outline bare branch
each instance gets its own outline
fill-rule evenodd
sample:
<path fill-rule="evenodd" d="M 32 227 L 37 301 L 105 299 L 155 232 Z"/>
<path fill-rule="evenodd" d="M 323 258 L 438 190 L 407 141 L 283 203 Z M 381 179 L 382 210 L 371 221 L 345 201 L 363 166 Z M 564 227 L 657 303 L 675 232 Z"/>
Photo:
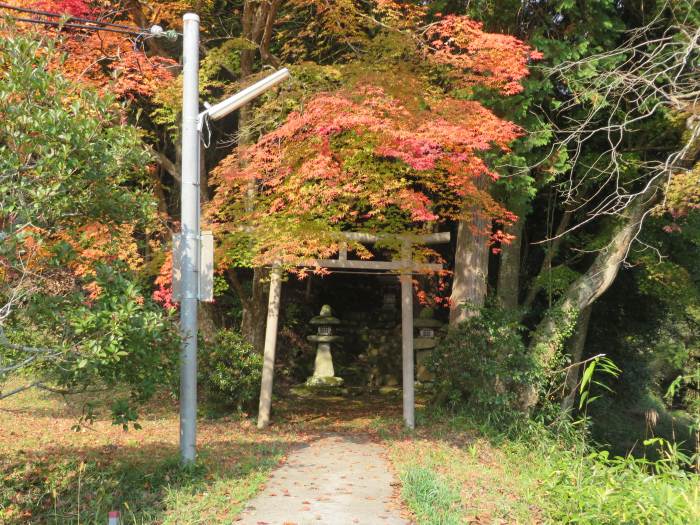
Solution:
<path fill-rule="evenodd" d="M 686 20 L 666 16 L 668 12 L 659 7 L 658 15 L 648 24 L 627 33 L 623 44 L 612 50 L 550 67 L 540 67 L 542 74 L 560 80 L 562 89 L 570 90 L 569 97 L 558 109 L 550 122 L 558 138 L 552 146 L 552 152 L 567 150 L 571 167 L 568 178 L 555 186 L 568 210 L 584 213 L 581 220 L 543 242 L 550 242 L 603 217 L 621 215 L 635 200 L 673 175 L 688 169 L 697 155 L 700 125 L 697 118 L 688 119 L 690 132 L 676 150 L 650 156 L 637 155 L 630 162 L 628 142 L 643 124 L 668 112 L 697 114 L 700 103 L 700 78 L 692 63 L 700 50 L 700 29 Z M 665 7 L 673 13 L 673 6 L 666 1 Z M 588 71 L 594 72 L 589 76 L 580 74 Z"/>

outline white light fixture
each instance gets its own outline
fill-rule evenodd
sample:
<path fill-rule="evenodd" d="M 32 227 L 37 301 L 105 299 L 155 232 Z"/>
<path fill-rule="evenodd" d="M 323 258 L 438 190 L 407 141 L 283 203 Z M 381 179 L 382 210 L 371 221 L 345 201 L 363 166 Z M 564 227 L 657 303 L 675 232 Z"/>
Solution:
<path fill-rule="evenodd" d="M 274 86 L 289 78 L 290 74 L 288 68 L 283 68 L 228 98 L 208 108 L 199 115 L 201 121 L 206 116 L 215 121 L 220 119 L 243 106 Z"/>

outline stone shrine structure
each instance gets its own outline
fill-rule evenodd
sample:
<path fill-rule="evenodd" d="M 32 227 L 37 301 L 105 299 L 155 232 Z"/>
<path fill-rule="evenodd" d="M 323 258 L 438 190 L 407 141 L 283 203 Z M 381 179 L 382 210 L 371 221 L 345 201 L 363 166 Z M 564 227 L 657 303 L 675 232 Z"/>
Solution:
<path fill-rule="evenodd" d="M 340 232 L 347 241 L 369 244 L 375 244 L 391 238 L 400 244 L 398 258 L 390 261 L 361 260 L 348 258 L 348 243 L 341 244 L 337 259 L 316 259 L 308 261 L 299 261 L 296 266 L 311 268 L 339 269 L 344 271 L 355 270 L 392 274 L 399 280 L 401 291 L 401 326 L 402 390 L 403 418 L 406 426 L 411 429 L 415 428 L 415 373 L 412 274 L 424 272 L 438 272 L 443 270 L 442 264 L 422 262 L 413 258 L 413 245 L 430 245 L 450 242 L 450 232 L 440 232 L 418 235 L 407 233 L 390 236 L 365 232 Z M 263 429 L 269 424 L 273 393 L 273 381 L 283 269 L 279 262 L 272 266 L 270 285 L 259 405 L 257 427 Z M 330 356 L 330 345 L 327 350 Z"/>
<path fill-rule="evenodd" d="M 434 376 L 427 370 L 426 363 L 440 340 L 438 332 L 443 325 L 443 323 L 433 317 L 433 310 L 429 308 L 424 308 L 420 313 L 418 317 L 413 319 L 414 328 L 417 333 L 414 337 L 414 349 L 416 353 L 416 366 L 417 364 L 416 378 L 420 383 L 433 382 Z"/>
<path fill-rule="evenodd" d="M 342 343 L 343 337 L 334 333 L 341 321 L 333 316 L 331 307 L 328 305 L 323 305 L 319 315 L 310 320 L 310 324 L 317 327 L 317 333 L 307 337 L 307 341 L 317 343 L 317 349 L 314 366 L 314 372 L 312 376 L 308 378 L 305 384 L 309 387 L 338 387 L 343 385 L 343 379 L 335 376 L 331 350 L 331 343 Z"/>

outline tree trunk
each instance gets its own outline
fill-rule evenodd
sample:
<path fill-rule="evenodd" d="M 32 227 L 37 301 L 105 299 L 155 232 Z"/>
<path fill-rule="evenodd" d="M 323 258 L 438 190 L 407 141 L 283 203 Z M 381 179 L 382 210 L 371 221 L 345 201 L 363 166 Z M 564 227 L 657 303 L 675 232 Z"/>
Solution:
<path fill-rule="evenodd" d="M 281 0 L 262 1 L 258 0 L 246 0 L 243 7 L 242 28 L 244 38 L 256 45 L 257 49 L 246 49 L 241 52 L 240 65 L 241 75 L 244 79 L 253 74 L 255 56 L 259 51 L 263 62 L 276 65 L 280 62 L 269 51 L 274 23 Z M 266 295 L 267 288 L 265 281 L 269 273 L 262 268 L 254 268 L 251 296 L 242 302 L 243 306 L 243 315 L 241 329 L 242 334 L 254 347 L 257 352 L 263 353 L 265 342 L 265 322 L 267 315 L 268 301 Z M 242 147 L 251 143 L 253 139 L 248 128 L 252 113 L 249 104 L 240 108 L 238 125 L 239 137 L 238 147 Z M 252 208 L 256 192 L 255 181 L 252 181 L 248 189 L 249 204 Z"/>
<path fill-rule="evenodd" d="M 487 218 L 479 216 L 478 212 L 473 214 L 473 222 L 460 221 L 458 227 L 454 275 L 450 303 L 450 325 L 453 326 L 477 314 L 474 309 L 482 307 L 485 301 L 487 289 L 488 261 L 488 237 L 486 233 Z"/>
<path fill-rule="evenodd" d="M 515 239 L 509 244 L 503 245 L 501 253 L 497 290 L 497 297 L 501 306 L 507 309 L 514 309 L 518 307 L 521 254 L 522 234 L 525 222 L 524 217 L 520 217 L 516 223 L 509 229 L 508 233 L 514 235 Z"/>
<path fill-rule="evenodd" d="M 570 412 L 573 408 L 576 397 L 581 365 L 577 365 L 581 360 L 583 355 L 592 309 L 592 304 L 581 311 L 576 328 L 574 333 L 569 341 L 572 367 L 567 370 L 564 387 L 564 396 L 562 400 L 561 407 L 564 413 Z"/>
<path fill-rule="evenodd" d="M 262 268 L 255 268 L 253 274 L 252 291 L 251 295 L 247 301 L 243 302 L 243 311 L 241 328 L 241 332 L 244 338 L 252 344 L 256 352 L 261 353 L 263 352 L 265 341 L 265 321 L 267 314 L 267 299 L 266 294 L 267 290 L 266 281 L 269 273 Z"/>
<path fill-rule="evenodd" d="M 215 308 L 212 303 L 200 302 L 198 309 L 198 319 L 199 331 L 204 341 L 211 343 L 214 341 L 215 335 L 218 329 L 215 314 Z"/>
<path fill-rule="evenodd" d="M 658 185 L 651 185 L 645 192 L 636 197 L 624 211 L 620 223 L 607 247 L 600 251 L 590 268 L 573 283 L 553 307 L 549 309 L 535 331 L 530 344 L 531 353 L 545 374 L 551 371 L 564 342 L 570 336 L 578 321 L 580 313 L 587 308 L 610 287 L 617 275 L 620 265 L 624 260 L 634 239 L 639 232 L 642 221 L 647 211 L 655 205 L 661 193 Z M 521 392 L 520 404 L 523 409 L 529 409 L 537 402 L 538 394 L 534 387 L 530 385 Z"/>

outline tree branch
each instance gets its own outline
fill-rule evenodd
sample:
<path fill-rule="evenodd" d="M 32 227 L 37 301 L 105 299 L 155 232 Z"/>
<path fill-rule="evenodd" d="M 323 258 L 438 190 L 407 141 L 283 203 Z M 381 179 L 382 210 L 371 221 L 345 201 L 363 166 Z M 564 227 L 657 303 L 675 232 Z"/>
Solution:
<path fill-rule="evenodd" d="M 152 147 L 150 147 L 151 153 L 157 158 L 158 162 L 165 171 L 179 183 L 181 183 L 181 176 L 177 168 L 176 164 L 169 159 L 165 154 L 159 151 Z"/>
<path fill-rule="evenodd" d="M 235 269 L 231 268 L 226 270 L 226 274 L 234 289 L 238 295 L 244 307 L 248 309 L 252 307 L 252 304 L 250 299 L 245 292 L 241 283 L 238 277 Z"/>

